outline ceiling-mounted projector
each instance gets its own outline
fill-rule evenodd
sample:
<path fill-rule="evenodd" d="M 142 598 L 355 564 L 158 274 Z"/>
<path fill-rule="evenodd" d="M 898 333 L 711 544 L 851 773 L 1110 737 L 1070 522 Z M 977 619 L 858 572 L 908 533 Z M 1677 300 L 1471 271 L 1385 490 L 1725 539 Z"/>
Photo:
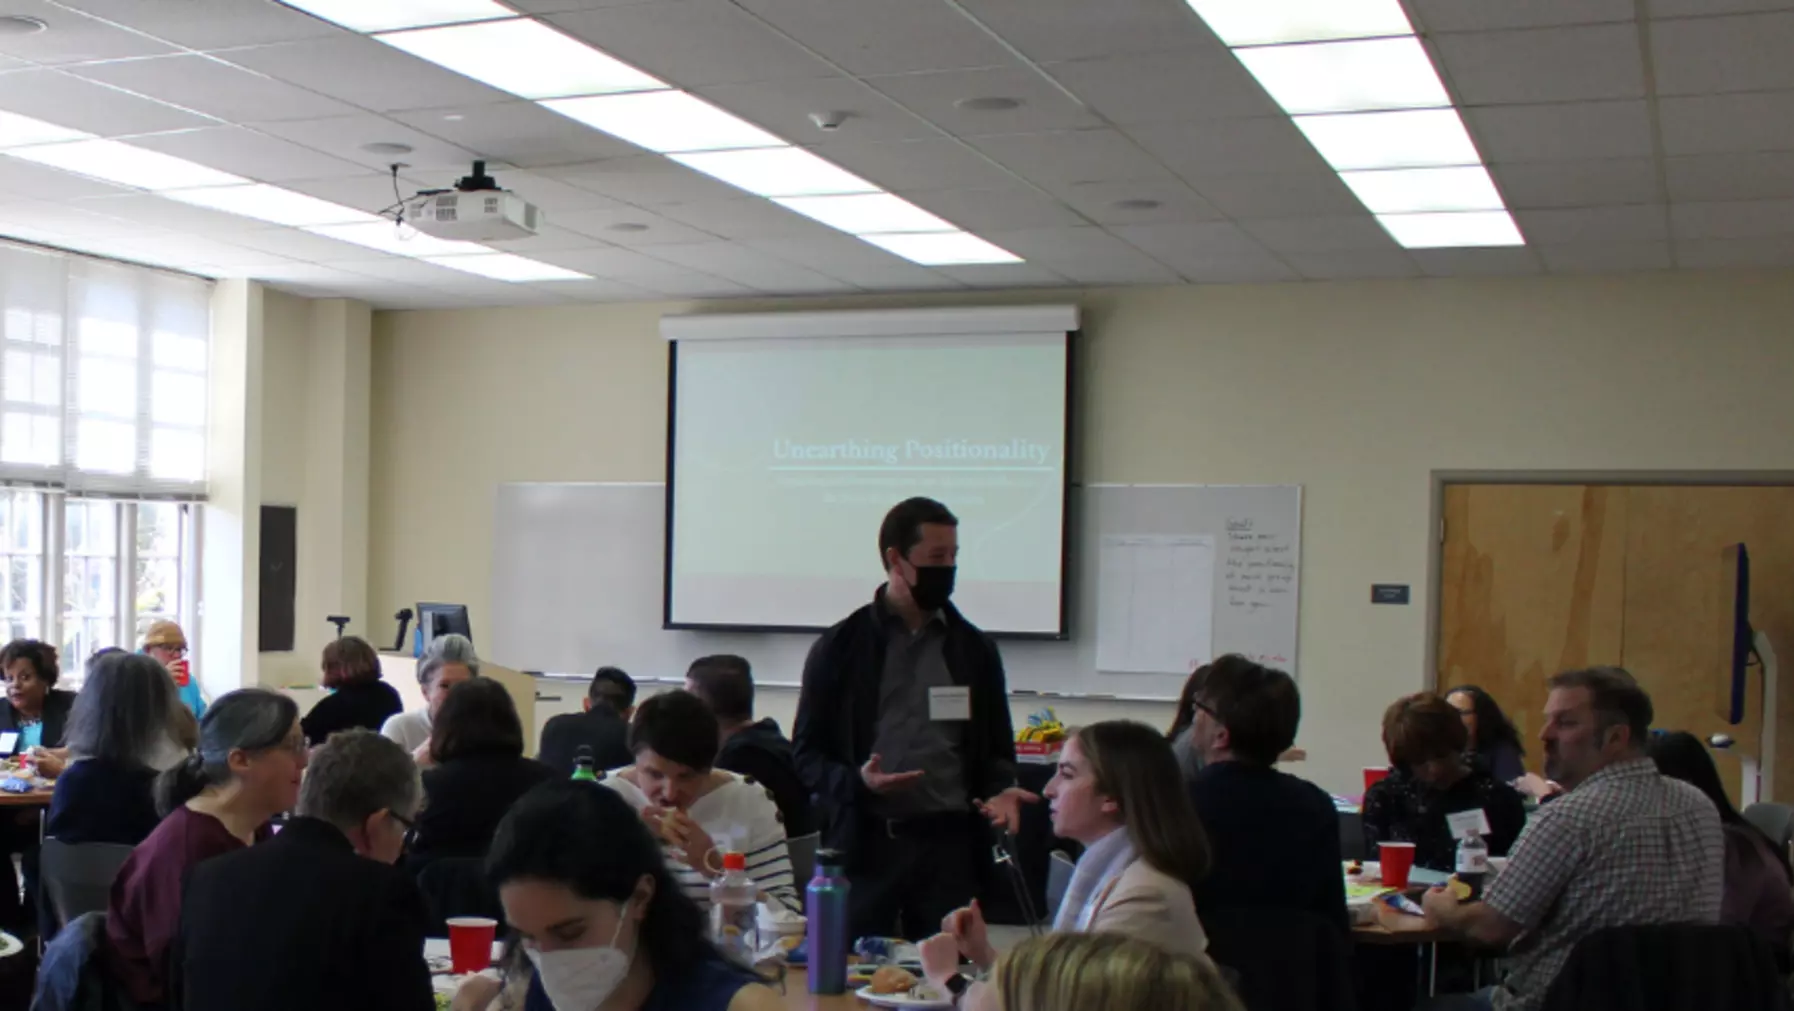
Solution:
<path fill-rule="evenodd" d="M 454 190 L 421 192 L 404 203 L 403 220 L 424 234 L 447 240 L 475 242 L 499 242 L 527 238 L 539 233 L 544 217 L 539 209 L 510 191 L 499 188 L 495 179 L 485 173 L 485 162 L 475 161 L 471 174 L 458 181 Z"/>

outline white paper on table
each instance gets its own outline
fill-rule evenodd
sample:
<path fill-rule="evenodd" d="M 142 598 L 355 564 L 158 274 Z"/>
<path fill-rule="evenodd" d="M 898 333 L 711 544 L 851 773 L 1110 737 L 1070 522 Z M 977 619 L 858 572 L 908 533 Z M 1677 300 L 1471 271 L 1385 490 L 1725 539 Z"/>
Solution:
<path fill-rule="evenodd" d="M 1098 672 L 1186 674 L 1211 658 L 1214 601 L 1215 539 L 1208 535 L 1112 535 L 1101 538 L 1099 558 L 1096 646 Z"/>

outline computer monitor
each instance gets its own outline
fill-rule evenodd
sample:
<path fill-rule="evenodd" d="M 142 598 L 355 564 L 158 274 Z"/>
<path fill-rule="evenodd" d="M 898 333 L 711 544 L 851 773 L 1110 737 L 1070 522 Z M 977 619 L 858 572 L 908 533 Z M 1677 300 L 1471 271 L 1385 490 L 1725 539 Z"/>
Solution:
<path fill-rule="evenodd" d="M 468 610 L 465 605 L 440 603 L 419 603 L 418 608 L 418 623 L 425 645 L 444 635 L 459 634 L 471 639 L 471 628 Z"/>

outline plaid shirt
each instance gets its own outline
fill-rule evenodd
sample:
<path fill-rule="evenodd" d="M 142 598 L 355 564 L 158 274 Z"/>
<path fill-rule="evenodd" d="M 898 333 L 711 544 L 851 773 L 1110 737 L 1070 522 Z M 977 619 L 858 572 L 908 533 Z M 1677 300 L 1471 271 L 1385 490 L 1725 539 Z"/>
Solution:
<path fill-rule="evenodd" d="M 1649 757 L 1610 764 L 1562 797 L 1540 809 L 1514 845 L 1509 866 L 1492 881 L 1484 900 L 1490 907 L 1526 929 L 1511 951 L 1511 973 L 1494 994 L 1495 1011 L 1535 1011 L 1577 942 L 1599 928 L 1620 925 L 1718 921 L 1723 888 L 1724 842 L 1719 817 L 1712 803 L 1693 786 L 1660 775 Z"/>

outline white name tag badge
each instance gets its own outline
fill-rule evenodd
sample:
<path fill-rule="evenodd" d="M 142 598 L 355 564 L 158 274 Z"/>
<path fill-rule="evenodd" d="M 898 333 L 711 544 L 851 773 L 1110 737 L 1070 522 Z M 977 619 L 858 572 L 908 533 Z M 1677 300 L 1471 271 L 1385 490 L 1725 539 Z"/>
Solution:
<path fill-rule="evenodd" d="M 970 692 L 968 687 L 961 686 L 929 687 L 929 718 L 934 721 L 965 721 L 971 718 Z"/>
<path fill-rule="evenodd" d="M 1471 832 L 1487 837 L 1491 831 L 1484 809 L 1473 809 L 1447 815 L 1448 826 L 1453 838 L 1461 839 Z"/>
<path fill-rule="evenodd" d="M 0 754 L 11 755 L 15 748 L 20 735 L 16 732 L 0 732 Z"/>

